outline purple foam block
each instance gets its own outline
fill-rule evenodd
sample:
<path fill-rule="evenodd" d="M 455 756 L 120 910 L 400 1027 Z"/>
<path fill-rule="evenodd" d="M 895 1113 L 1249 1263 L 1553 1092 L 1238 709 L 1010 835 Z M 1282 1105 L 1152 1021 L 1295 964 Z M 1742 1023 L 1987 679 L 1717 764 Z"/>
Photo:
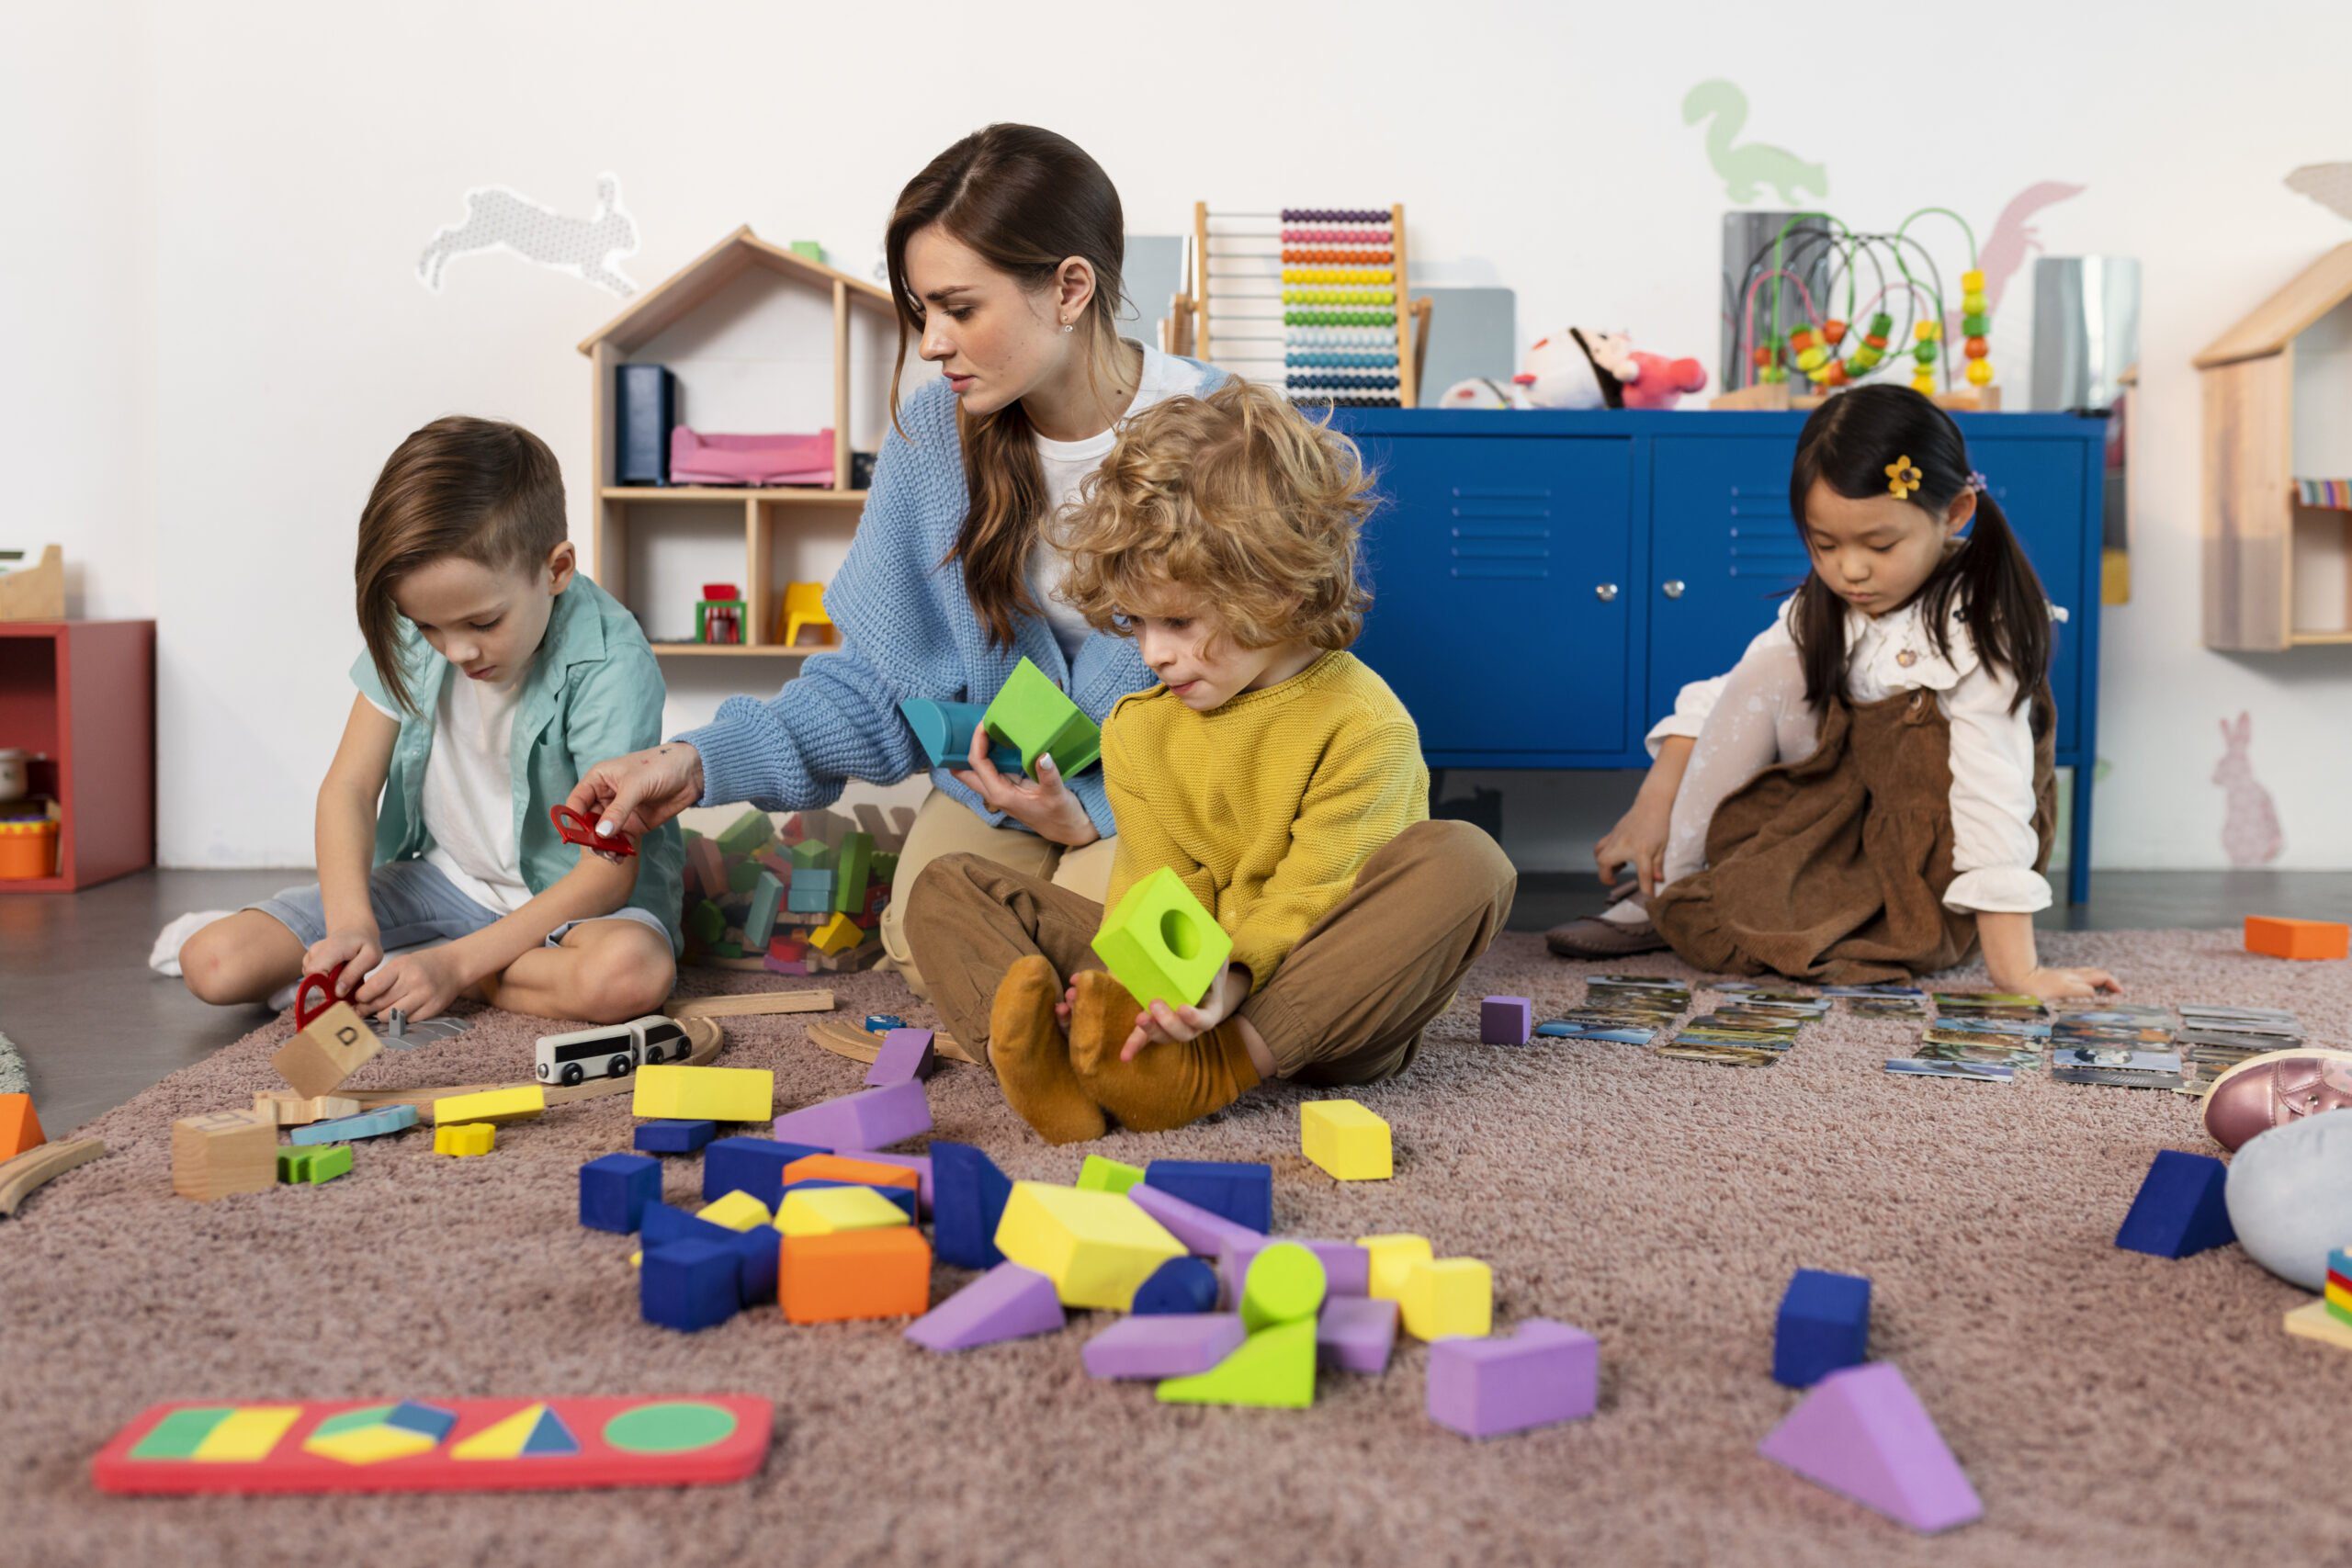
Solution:
<path fill-rule="evenodd" d="M 1759 1453 L 1813 1481 L 1923 1532 L 1935 1532 L 1981 1517 L 1982 1503 L 1915 1393 L 1892 1362 L 1875 1362 L 1834 1371 L 1823 1377 L 1759 1447 Z"/>
<path fill-rule="evenodd" d="M 1532 1024 L 1532 1001 L 1525 998 L 1496 996 L 1484 998 L 1481 1004 L 1481 1041 L 1487 1044 L 1524 1045 L 1530 1042 Z"/>
<path fill-rule="evenodd" d="M 905 1332 L 905 1337 L 935 1352 L 951 1352 L 1062 1329 L 1067 1322 L 1055 1284 L 1049 1277 L 1009 1261 L 982 1274 L 912 1324 Z"/>
<path fill-rule="evenodd" d="M 1264 1247 L 1276 1242 L 1289 1242 L 1307 1248 L 1325 1268 L 1327 1297 L 1359 1297 L 1368 1295 L 1370 1254 L 1363 1247 L 1352 1243 L 1284 1236 L 1270 1236 L 1252 1234 L 1246 1238 L 1230 1238 L 1219 1256 L 1218 1267 L 1226 1302 L 1238 1304 L 1249 1266 Z"/>
<path fill-rule="evenodd" d="M 915 1171 L 919 1178 L 918 1201 L 920 1217 L 928 1217 L 932 1212 L 933 1183 L 933 1161 L 930 1156 L 862 1150 L 840 1150 L 842 1157 L 895 1166 Z"/>
<path fill-rule="evenodd" d="M 1088 1342 L 1081 1354 L 1084 1366 L 1090 1376 L 1107 1379 L 1156 1379 L 1207 1372 L 1243 1344 L 1247 1335 L 1238 1314 L 1180 1314 L 1123 1318 Z"/>
<path fill-rule="evenodd" d="M 917 1028 L 899 1028 L 888 1031 L 880 1052 L 864 1081 L 872 1087 L 884 1087 L 927 1078 L 933 1067 L 933 1030 Z"/>
<path fill-rule="evenodd" d="M 1194 1256 L 1217 1258 L 1228 1244 L 1244 1241 L 1262 1245 L 1268 1238 L 1257 1231 L 1153 1188 L 1147 1181 L 1130 1189 L 1126 1196 L 1158 1221 Z"/>
<path fill-rule="evenodd" d="M 1430 1344 L 1426 1407 L 1430 1419 L 1471 1438 L 1485 1438 L 1591 1416 L 1597 1404 L 1599 1349 L 1597 1339 L 1578 1329 L 1541 1318 L 1528 1320 L 1509 1338 L 1447 1338 Z"/>
<path fill-rule="evenodd" d="M 830 1147 L 878 1148 L 931 1131 L 933 1126 L 923 1086 L 916 1080 L 857 1092 L 808 1106 L 777 1118 L 772 1130 L 775 1139 L 820 1145 Z"/>
<path fill-rule="evenodd" d="M 1376 1375 L 1385 1371 L 1391 1357 L 1400 1310 L 1396 1301 L 1359 1296 L 1327 1297 L 1318 1320 L 1317 1340 L 1319 1364 L 1345 1371 Z"/>

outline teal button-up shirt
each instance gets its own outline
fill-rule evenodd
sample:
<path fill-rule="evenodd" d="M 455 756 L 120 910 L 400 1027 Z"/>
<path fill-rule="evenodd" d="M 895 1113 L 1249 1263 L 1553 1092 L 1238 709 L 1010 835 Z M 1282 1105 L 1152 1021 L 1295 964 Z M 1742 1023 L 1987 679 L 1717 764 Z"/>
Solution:
<path fill-rule="evenodd" d="M 524 881 L 536 896 L 571 870 L 582 850 L 562 842 L 548 816 L 595 762 L 661 744 L 665 685 L 650 647 L 631 614 L 585 575 L 578 573 L 557 597 L 544 638 L 526 673 L 514 724 L 511 761 L 514 839 Z M 375 863 L 422 857 L 431 846 L 422 807 L 423 782 L 433 742 L 438 702 L 452 668 L 408 621 L 401 621 L 399 657 L 409 691 L 422 711 L 403 715 L 378 813 Z M 656 915 L 669 933 L 674 953 L 682 952 L 683 834 L 672 821 L 639 840 L 637 880 L 628 903 Z M 350 671 L 356 686 L 381 709 L 397 711 L 364 649 Z"/>

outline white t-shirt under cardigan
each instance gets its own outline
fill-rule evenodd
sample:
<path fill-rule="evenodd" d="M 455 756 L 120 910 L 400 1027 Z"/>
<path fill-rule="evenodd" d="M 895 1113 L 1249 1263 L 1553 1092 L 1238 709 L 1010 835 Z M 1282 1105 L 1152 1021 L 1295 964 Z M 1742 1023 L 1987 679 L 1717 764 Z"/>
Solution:
<path fill-rule="evenodd" d="M 533 896 L 523 875 L 514 829 L 513 728 L 523 686 L 520 678 L 503 688 L 451 671 L 437 701 L 433 739 L 421 784 L 422 811 L 430 845 L 423 858 L 441 871 L 461 893 L 484 908 L 504 914 L 519 909 Z M 396 721 L 401 716 L 375 703 L 370 703 Z"/>
<path fill-rule="evenodd" d="M 1200 395 L 1211 382 L 1210 375 L 1193 362 L 1171 356 L 1148 344 L 1137 344 L 1143 356 L 1138 386 L 1129 408 L 1110 429 L 1077 441 L 1054 441 L 1039 435 L 1035 439 L 1049 500 L 1048 516 L 1042 521 L 1027 570 L 1029 587 L 1067 658 L 1071 658 L 1093 629 L 1080 614 L 1053 596 L 1069 570 L 1069 556 L 1053 540 L 1052 520 L 1078 499 L 1084 479 L 1095 471 L 1114 443 L 1119 424 L 1154 404 L 1174 395 Z"/>
<path fill-rule="evenodd" d="M 1905 691 L 1930 690 L 1949 724 L 1955 877 L 1943 897 L 1946 908 L 1963 912 L 2034 912 L 2050 906 L 2053 898 L 2047 880 L 2033 869 L 2040 847 L 2033 823 L 2035 803 L 2031 699 L 2010 711 L 2018 685 L 2011 671 L 1984 662 L 1956 609 L 1948 621 L 1949 659 L 1938 654 L 1917 601 L 1875 618 L 1849 605 L 1846 619 L 1848 694 L 1854 704 L 1871 703 Z M 1697 738 L 1729 674 L 1686 684 L 1678 694 L 1673 713 L 1649 731 L 1646 746 L 1654 759 L 1669 737 Z M 1785 601 L 1772 626 L 1753 639 L 1741 662 L 1796 646 L 1788 624 L 1795 599 Z M 2052 606 L 2052 617 L 2063 621 L 2065 613 Z"/>

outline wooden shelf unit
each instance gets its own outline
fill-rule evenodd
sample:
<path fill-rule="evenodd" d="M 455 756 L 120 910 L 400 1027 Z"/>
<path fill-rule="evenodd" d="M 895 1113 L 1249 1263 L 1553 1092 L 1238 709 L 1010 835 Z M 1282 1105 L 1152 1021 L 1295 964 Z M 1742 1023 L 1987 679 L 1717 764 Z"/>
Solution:
<path fill-rule="evenodd" d="M 32 793 L 56 798 L 62 814 L 56 874 L 39 879 L 0 880 L 0 895 L 74 891 L 154 863 L 154 623 L 148 619 L 0 623 L 0 743 L 37 753 L 30 768 Z"/>
<path fill-rule="evenodd" d="M 774 642 L 778 598 L 775 566 L 779 513 L 805 517 L 812 507 L 828 515 L 863 508 L 868 492 L 851 489 L 851 321 L 854 309 L 896 319 L 889 295 L 883 288 L 760 239 L 747 225 L 736 230 L 577 345 L 592 367 L 594 573 L 600 584 L 645 621 L 649 608 L 632 599 L 628 567 L 628 537 L 630 528 L 658 529 L 647 509 L 675 504 L 741 508 L 744 531 L 745 644 L 718 646 L 656 640 L 655 651 L 663 656 L 800 657 L 823 648 L 787 649 Z M 615 482 L 614 389 L 617 368 L 658 336 L 714 302 L 721 291 L 755 268 L 772 274 L 780 287 L 821 289 L 831 299 L 834 487 L 624 486 Z"/>

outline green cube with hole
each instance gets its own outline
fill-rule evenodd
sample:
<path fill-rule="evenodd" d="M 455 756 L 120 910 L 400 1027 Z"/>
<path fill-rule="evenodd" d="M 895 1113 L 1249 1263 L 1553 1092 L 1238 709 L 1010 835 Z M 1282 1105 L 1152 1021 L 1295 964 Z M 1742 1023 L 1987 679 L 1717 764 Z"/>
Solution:
<path fill-rule="evenodd" d="M 1078 773 L 1100 759 L 1100 728 L 1035 664 L 1024 656 L 983 714 L 983 725 L 992 738 L 1021 751 L 1023 771 L 1035 779 L 1038 756 L 1050 753 L 1059 773 L 1066 778 Z"/>
<path fill-rule="evenodd" d="M 1111 973 L 1145 1008 L 1162 998 L 1174 1008 L 1197 1004 L 1228 962 L 1233 942 L 1172 869 L 1164 866 L 1135 885 L 1109 913 L 1091 945 Z"/>

